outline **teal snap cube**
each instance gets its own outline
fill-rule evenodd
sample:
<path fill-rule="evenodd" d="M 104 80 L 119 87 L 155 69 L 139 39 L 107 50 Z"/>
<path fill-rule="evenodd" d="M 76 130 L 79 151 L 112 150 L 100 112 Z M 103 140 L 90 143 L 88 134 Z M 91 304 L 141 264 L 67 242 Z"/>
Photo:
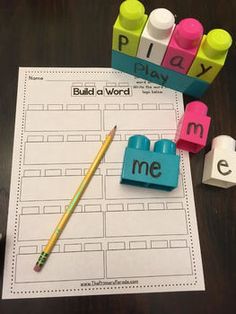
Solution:
<path fill-rule="evenodd" d="M 176 153 L 176 146 L 174 142 L 167 139 L 163 139 L 155 142 L 153 151 L 150 150 L 150 141 L 145 135 L 135 135 L 129 138 L 128 145 L 125 150 L 121 178 L 121 183 L 163 190 L 170 191 L 178 186 L 179 168 L 180 157 Z"/>

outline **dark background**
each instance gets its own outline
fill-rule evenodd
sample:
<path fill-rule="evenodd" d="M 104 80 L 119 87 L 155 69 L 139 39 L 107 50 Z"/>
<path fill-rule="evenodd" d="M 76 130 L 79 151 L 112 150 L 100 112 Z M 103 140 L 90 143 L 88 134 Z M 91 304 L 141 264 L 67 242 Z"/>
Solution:
<path fill-rule="evenodd" d="M 0 300 L 0 314 L 20 313 L 51 313 L 117 313 L 121 314 L 156 313 L 164 314 L 169 313 L 194 313 L 198 314 L 213 313 L 236 313 L 236 187 L 226 190 L 201 184 L 204 155 L 209 149 L 212 138 L 220 134 L 226 134 L 236 138 L 236 56 L 235 37 L 224 68 L 202 99 L 209 107 L 209 114 L 212 120 L 207 147 L 198 154 L 190 156 L 194 190 L 206 288 L 206 292 L 182 292 L 80 297 L 70 297 L 43 299 L 9 300 Z M 111 50 L 112 26 L 118 14 L 120 0 L 36 0 L 32 1 L 22 0 L 0 0 L 0 231 L 5 236 L 6 229 L 10 180 L 18 70 L 19 66 L 109 67 L 111 63 Z M 234 36 L 236 32 L 236 0 L 208 0 L 170 0 L 164 1 L 151 0 L 143 2 L 148 14 L 157 7 L 164 7 L 176 14 L 177 22 L 184 17 L 194 17 L 200 20 L 207 32 L 213 28 L 224 28 Z M 3 270 L 5 239 L 0 242 L 0 294 L 3 275 Z M 185 97 L 185 105 L 191 98 Z"/>

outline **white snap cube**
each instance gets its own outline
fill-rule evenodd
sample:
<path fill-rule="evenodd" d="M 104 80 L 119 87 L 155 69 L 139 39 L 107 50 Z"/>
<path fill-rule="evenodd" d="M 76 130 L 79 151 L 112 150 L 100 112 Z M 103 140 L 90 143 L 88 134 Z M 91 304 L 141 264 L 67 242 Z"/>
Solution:
<path fill-rule="evenodd" d="M 232 137 L 225 135 L 221 135 L 214 138 L 212 142 L 212 147 L 210 152 L 206 154 L 205 159 L 202 183 L 207 184 L 224 188 L 228 188 L 236 185 L 236 141 Z"/>
<path fill-rule="evenodd" d="M 160 65 L 163 59 L 170 40 L 173 31 L 175 26 L 175 19 L 173 14 L 168 10 L 164 8 L 160 8 L 152 11 L 141 36 L 137 54 L 137 57 L 149 61 L 158 65 Z"/>

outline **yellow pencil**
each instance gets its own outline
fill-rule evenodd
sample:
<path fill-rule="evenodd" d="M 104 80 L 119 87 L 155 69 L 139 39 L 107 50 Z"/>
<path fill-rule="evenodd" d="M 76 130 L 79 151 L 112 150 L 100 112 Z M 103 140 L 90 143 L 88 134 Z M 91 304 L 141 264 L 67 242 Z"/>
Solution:
<path fill-rule="evenodd" d="M 67 223 L 76 206 L 81 198 L 92 177 L 110 145 L 114 137 L 116 130 L 116 125 L 110 132 L 107 136 L 95 158 L 93 162 L 89 168 L 86 174 L 74 195 L 67 209 L 56 227 L 47 244 L 37 261 L 37 262 L 34 268 L 35 271 L 38 272 L 41 270 L 53 248 L 55 244 Z"/>

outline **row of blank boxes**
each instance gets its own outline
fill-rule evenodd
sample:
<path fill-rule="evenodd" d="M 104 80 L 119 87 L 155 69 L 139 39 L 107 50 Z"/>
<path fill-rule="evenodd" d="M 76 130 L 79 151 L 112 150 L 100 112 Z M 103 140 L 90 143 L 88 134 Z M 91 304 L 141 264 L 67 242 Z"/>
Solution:
<path fill-rule="evenodd" d="M 97 242 L 95 243 L 81 243 L 63 244 L 60 246 L 59 244 L 55 245 L 52 252 L 56 253 L 71 252 L 94 251 L 102 251 L 103 249 L 102 243 Z M 123 242 L 108 242 L 107 247 L 108 250 L 114 250 L 137 249 L 145 249 L 149 248 L 147 241 L 131 241 L 127 243 Z M 150 240 L 150 248 L 154 249 L 173 248 L 180 248 L 187 247 L 187 239 L 183 239 L 179 240 Z M 39 254 L 43 250 L 45 246 L 27 245 L 29 246 L 19 246 L 19 254 Z"/>
<path fill-rule="evenodd" d="M 110 81 L 106 83 L 105 87 L 117 87 L 115 86 L 122 87 L 129 87 L 129 82 L 127 81 L 128 82 L 123 81 L 119 82 L 113 81 L 115 82 Z M 91 86 L 96 87 L 96 84 L 92 82 L 88 81 L 89 82 L 83 82 L 85 83 L 79 82 L 75 82 L 71 85 L 74 86 L 83 87 L 83 86 L 87 87 Z M 147 85 L 153 84 L 151 83 L 147 81 L 147 82 L 145 81 Z M 162 86 L 158 86 L 158 88 L 162 88 Z M 156 86 L 153 86 L 153 88 L 156 88 Z M 103 84 L 102 87 L 104 87 Z"/>
<path fill-rule="evenodd" d="M 186 236 L 188 233 L 187 227 L 186 214 L 184 209 L 178 210 L 157 210 L 135 211 L 89 212 L 78 212 L 73 214 L 73 219 L 70 219 L 67 226 L 61 236 L 61 240 L 72 239 L 88 239 L 101 238 L 105 237 L 110 238 L 150 236 Z M 40 240 L 45 241 L 50 238 L 51 232 L 61 217 L 61 214 L 54 213 L 48 214 L 26 215 L 19 215 L 19 224 L 18 241 L 33 241 Z M 31 225 L 44 225 L 44 229 L 40 231 L 40 228 L 30 228 Z"/>
<path fill-rule="evenodd" d="M 41 144 L 38 145 L 42 145 L 42 143 L 68 143 L 66 142 L 73 143 L 92 142 L 92 143 L 96 142 L 100 145 L 102 143 L 102 139 L 101 135 L 95 134 L 92 134 L 88 135 L 84 135 L 86 136 L 80 135 L 45 135 L 47 136 L 41 135 L 36 135 L 28 136 L 27 139 L 27 143 L 34 143 L 35 146 L 37 142 Z M 150 134 L 146 133 L 143 135 L 145 135 L 152 141 L 156 141 L 160 139 L 167 139 L 174 140 L 175 136 L 175 133 L 167 133 L 159 135 L 158 133 L 152 133 Z M 123 134 L 125 135 L 116 134 L 114 140 L 115 141 L 123 141 L 125 142 L 129 140 L 129 138 L 134 134 L 132 133 L 128 134 Z M 27 150 L 30 144 L 27 144 L 26 146 Z"/>
<path fill-rule="evenodd" d="M 185 239 L 181 239 L 177 240 L 151 240 L 150 243 L 147 241 L 131 241 L 127 242 L 127 243 L 123 241 L 117 242 L 109 242 L 108 245 L 108 250 L 116 250 L 135 249 L 146 249 L 150 248 L 153 249 L 172 248 L 176 248 L 187 247 L 187 240 Z"/>
<path fill-rule="evenodd" d="M 54 167 L 60 164 L 65 165 L 63 164 L 69 165 L 66 167 L 72 167 L 71 164 L 81 165 L 82 164 L 91 164 L 101 146 L 101 141 L 95 140 L 94 136 L 90 137 L 87 141 L 77 141 L 78 138 L 73 136 L 74 141 L 54 142 L 35 142 L 29 142 L 25 143 L 24 160 L 24 165 L 47 165 L 51 164 Z M 125 133 L 117 136 L 116 140 L 112 144 L 105 156 L 104 161 L 110 166 L 111 163 L 115 163 L 117 169 L 107 169 L 107 175 L 113 175 L 115 174 L 120 175 L 121 171 L 120 166 L 121 167 L 123 159 L 124 151 L 127 145 L 127 142 L 132 135 Z M 156 141 L 161 138 L 166 138 L 173 139 L 174 135 L 173 133 L 166 133 L 161 135 L 155 132 L 148 132 L 144 134 L 151 140 L 151 150 Z M 80 152 L 76 153 L 68 154 L 68 152 Z M 123 140 L 120 140 L 122 136 Z M 119 167 L 117 167 L 118 163 Z"/>
<path fill-rule="evenodd" d="M 173 140 L 175 137 L 175 133 L 172 133 L 174 132 L 160 134 L 155 132 L 155 133 L 142 132 L 142 134 L 149 138 L 152 142 L 156 141 L 160 139 L 169 139 Z M 125 134 L 124 139 L 126 141 L 128 141 L 130 137 L 134 135 L 135 134 L 131 133 L 129 134 Z M 154 143 L 151 143 L 151 145 L 153 144 L 154 146 Z"/>
<path fill-rule="evenodd" d="M 155 203 L 148 203 L 146 208 L 146 204 L 142 203 L 122 204 L 124 203 L 108 204 L 106 206 L 106 211 L 122 211 L 126 210 L 130 211 L 149 210 L 160 210 L 171 209 L 176 210 L 183 209 L 183 205 L 182 202 L 166 202 L 168 203 L 161 202 L 157 202 L 159 203 L 153 202 Z M 40 206 L 23 206 L 21 211 L 23 215 L 31 214 L 54 213 L 61 213 L 65 211 L 68 205 L 63 206 L 59 205 L 51 205 L 49 206 L 42 206 L 42 210 L 40 210 Z M 82 205 L 78 204 L 75 209 L 75 212 L 102 212 L 102 204 L 90 204 Z"/>
<path fill-rule="evenodd" d="M 84 142 L 82 141 L 89 142 L 102 142 L 102 138 L 101 135 L 97 134 L 82 135 L 78 134 L 73 134 L 75 135 L 31 135 L 27 137 L 27 143 L 35 143 L 40 142 L 38 143 L 49 142 Z M 152 134 L 145 133 L 146 136 L 151 140 L 156 141 L 160 139 L 161 138 L 165 139 L 166 138 L 173 139 L 175 135 L 175 133 L 168 133 L 159 135 L 158 133 L 150 133 Z M 128 134 L 124 134 L 124 140 L 127 141 L 134 134 L 132 133 Z M 114 139 L 115 140 L 121 140 L 121 135 L 117 134 L 116 135 Z"/>
<path fill-rule="evenodd" d="M 193 272 L 191 260 L 191 256 L 189 248 L 182 248 L 151 249 L 129 250 L 110 250 L 105 252 L 101 251 L 72 252 L 58 253 L 51 253 L 50 262 L 44 270 L 39 276 L 36 272 L 16 272 L 15 283 L 23 283 L 24 285 L 28 283 L 46 282 L 55 281 L 63 281 L 90 280 L 108 278 L 118 278 L 172 276 L 185 276 L 183 280 L 192 282 L 192 276 Z M 37 254 L 22 254 L 17 256 L 16 263 L 16 269 L 30 269 L 35 262 Z M 70 265 L 70 267 L 64 267 L 62 272 L 58 272 L 55 267 L 56 264 L 61 265 Z M 174 260 L 181 260 L 181 263 L 173 263 Z"/>
<path fill-rule="evenodd" d="M 59 135 L 31 135 L 27 137 L 27 142 L 30 143 L 35 143 L 40 142 L 38 143 L 47 142 L 72 142 L 84 142 L 82 141 L 88 142 L 92 142 L 96 141 L 97 142 L 101 142 L 102 140 L 102 138 L 100 134 L 94 134 L 82 135 L 78 134 L 70 135 L 65 135 L 61 134 Z"/>
<path fill-rule="evenodd" d="M 54 111 L 73 110 L 100 110 L 100 105 L 98 104 L 29 104 L 28 106 L 28 110 L 31 111 Z"/>
<path fill-rule="evenodd" d="M 60 244 L 55 245 L 52 251 L 54 253 L 73 252 L 92 251 L 102 251 L 102 243 L 96 242 L 98 243 L 80 243 L 64 244 L 58 245 Z M 19 254 L 39 254 L 44 250 L 45 246 L 43 245 L 35 246 L 37 245 L 30 245 L 26 246 L 20 246 L 19 249 Z"/>
<path fill-rule="evenodd" d="M 35 254 L 40 254 L 43 250 L 43 249 L 45 246 L 38 245 L 40 246 L 34 245 L 29 245 L 25 246 L 20 246 L 19 249 L 19 253 L 20 255 Z M 61 252 L 60 251 L 60 244 L 59 246 L 58 244 L 54 246 L 52 252 L 57 253 Z"/>
<path fill-rule="evenodd" d="M 147 205 L 143 203 L 137 203 L 125 204 L 121 203 L 111 204 L 107 204 L 107 211 L 120 211 L 127 210 L 131 211 L 148 210 L 158 210 L 171 209 L 176 210 L 183 209 L 183 203 L 181 202 L 155 202 L 151 203 L 148 203 Z"/>
<path fill-rule="evenodd" d="M 24 177 L 35 177 L 46 176 L 44 177 L 55 176 L 78 176 L 85 175 L 87 172 L 87 168 L 82 169 L 80 168 L 74 168 L 72 169 L 30 169 L 24 170 L 23 178 Z M 100 175 L 100 169 L 98 168 L 95 173 L 96 175 Z"/>
<path fill-rule="evenodd" d="M 159 103 L 161 104 L 153 103 L 145 103 L 141 104 L 135 103 L 132 103 L 128 104 L 107 104 L 104 106 L 105 110 L 164 110 L 174 110 L 174 105 L 171 103 Z"/>
<path fill-rule="evenodd" d="M 66 211 L 68 205 L 63 206 L 59 205 L 52 205 L 48 206 L 41 206 L 43 207 L 37 206 L 23 206 L 21 211 L 23 215 L 42 214 L 55 214 L 62 213 Z M 99 204 L 88 204 L 86 205 L 77 205 L 74 211 L 75 213 L 78 212 L 101 212 L 102 210 L 102 206 Z M 41 207 L 41 211 L 40 209 Z"/>
<path fill-rule="evenodd" d="M 58 111 L 54 110 L 48 111 L 27 111 L 25 121 L 25 132 L 51 132 L 55 131 L 60 132 L 72 131 L 75 132 L 80 131 L 84 133 L 88 131 L 94 132 L 103 130 L 108 132 L 117 124 L 119 131 L 130 131 L 130 121 L 132 121 L 132 131 L 167 130 L 175 130 L 177 126 L 176 114 L 175 110 L 170 109 L 172 104 L 167 104 L 159 110 L 155 109 L 151 109 L 149 103 L 149 109 L 143 110 L 132 109 L 126 110 L 117 110 L 111 109 L 102 111 L 98 110 L 88 110 L 74 111 L 70 110 Z M 147 125 L 146 121 L 150 121 Z M 131 104 L 129 104 L 130 109 Z"/>
<path fill-rule="evenodd" d="M 44 104 L 29 104 L 28 106 L 28 110 L 31 111 L 51 111 L 76 110 L 100 110 L 100 105 L 98 104 Z M 136 103 L 131 103 L 129 104 L 105 104 L 104 107 L 105 110 L 158 110 L 163 110 L 161 109 L 169 110 L 173 110 L 175 106 L 171 103 L 144 103 L 140 104 Z"/>

